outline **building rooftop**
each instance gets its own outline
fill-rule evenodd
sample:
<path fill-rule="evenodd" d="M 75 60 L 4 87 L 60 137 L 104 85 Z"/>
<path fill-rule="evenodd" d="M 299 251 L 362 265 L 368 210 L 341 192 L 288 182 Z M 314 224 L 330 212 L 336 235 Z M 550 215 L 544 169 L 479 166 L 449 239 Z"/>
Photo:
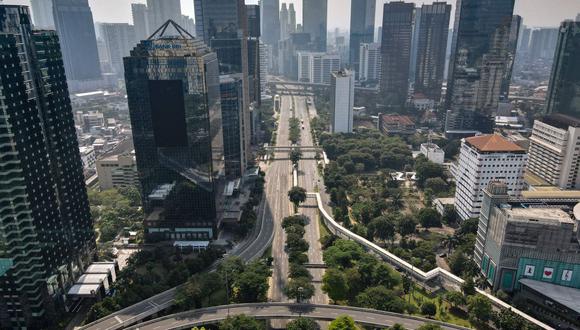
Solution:
<path fill-rule="evenodd" d="M 523 278 L 519 280 L 520 284 L 521 284 L 552 300 L 573 310 L 578 313 L 580 313 L 580 290 L 575 288 L 557 285 L 550 283 Z"/>
<path fill-rule="evenodd" d="M 397 115 L 383 115 L 382 118 L 383 122 L 387 124 L 393 124 L 397 123 L 398 124 L 408 125 L 412 125 L 416 124 L 407 116 Z"/>
<path fill-rule="evenodd" d="M 483 135 L 466 138 L 465 142 L 482 152 L 525 152 L 525 150 L 516 144 L 507 140 L 499 135 L 492 134 L 490 135 Z"/>
<path fill-rule="evenodd" d="M 558 224 L 565 223 L 574 224 L 573 220 L 569 214 L 558 208 L 550 208 L 546 207 L 544 208 L 540 207 L 536 208 L 510 208 L 506 205 L 505 211 L 508 216 L 509 220 L 522 221 L 527 221 L 536 222 L 544 224 L 556 224 L 556 220 Z"/>
<path fill-rule="evenodd" d="M 571 126 L 574 127 L 580 127 L 580 119 L 568 115 L 560 114 L 554 114 L 543 117 L 541 121 L 551 126 L 566 130 Z"/>

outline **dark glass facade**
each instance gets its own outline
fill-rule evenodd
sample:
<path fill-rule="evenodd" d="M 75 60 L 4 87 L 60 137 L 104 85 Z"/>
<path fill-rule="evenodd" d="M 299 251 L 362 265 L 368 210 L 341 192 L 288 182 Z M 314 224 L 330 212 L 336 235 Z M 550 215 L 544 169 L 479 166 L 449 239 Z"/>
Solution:
<path fill-rule="evenodd" d="M 311 42 L 311 51 L 326 52 L 327 46 L 327 22 L 328 0 L 303 0 L 303 32 L 310 34 Z"/>
<path fill-rule="evenodd" d="M 506 64 L 506 70 L 505 70 L 501 88 L 500 95 L 503 100 L 507 100 L 509 96 L 509 92 L 513 70 L 516 54 L 517 49 L 519 42 L 519 38 L 522 26 L 523 21 L 522 17 L 518 15 L 514 15 L 512 19 L 508 45 L 508 58 Z"/>
<path fill-rule="evenodd" d="M 374 40 L 374 28 L 376 4 L 376 0 L 351 0 L 350 38 L 349 58 L 351 67 L 358 71 L 360 59 L 360 47 L 361 43 L 372 43 Z"/>
<path fill-rule="evenodd" d="M 262 0 L 260 3 L 261 11 L 262 35 L 264 44 L 265 43 L 276 47 L 280 38 L 280 21 L 278 11 L 279 13 L 280 4 L 279 0 Z"/>
<path fill-rule="evenodd" d="M 92 13 L 87 0 L 53 0 L 53 10 L 55 25 L 60 39 L 66 73 L 69 80 L 96 80 L 101 79 L 100 64 L 98 55 L 96 38 Z"/>
<path fill-rule="evenodd" d="M 421 93 L 431 99 L 438 101 L 441 99 L 441 89 L 444 78 L 445 64 L 445 55 L 448 36 L 451 6 L 444 2 L 437 2 L 430 5 L 423 5 L 420 11 L 419 24 L 417 34 L 417 59 L 415 73 L 415 92 Z"/>
<path fill-rule="evenodd" d="M 457 131 L 472 134 L 477 132 L 486 133 L 491 133 L 493 129 L 493 117 L 498 107 L 500 92 L 508 57 L 508 45 L 514 4 L 514 0 L 458 0 L 457 5 L 447 88 L 447 109 L 446 127 L 447 135 Z"/>
<path fill-rule="evenodd" d="M 221 107 L 223 127 L 224 145 L 225 173 L 228 178 L 233 178 L 240 177 L 242 173 L 244 155 L 242 155 L 241 141 L 241 118 L 243 110 L 243 98 L 242 79 L 240 75 L 226 75 L 220 76 L 220 85 Z"/>
<path fill-rule="evenodd" d="M 152 39 L 140 42 L 131 52 L 131 56 L 125 58 L 125 76 L 136 157 L 146 216 L 145 223 L 147 241 L 170 240 L 187 240 L 210 239 L 215 235 L 215 226 L 220 217 L 224 169 L 222 120 L 220 104 L 219 74 L 217 56 L 209 50 L 201 40 L 182 37 L 168 37 L 156 35 Z"/>
<path fill-rule="evenodd" d="M 4 106 L 0 112 L 0 221 L 0 320 L 0 329 L 47 327 L 47 316 L 53 317 L 63 306 L 65 293 L 91 261 L 95 250 L 95 239 L 76 136 L 63 62 L 57 34 L 51 31 L 31 31 L 29 8 L 21 6 L 0 6 L 0 97 Z"/>
<path fill-rule="evenodd" d="M 414 4 L 401 2 L 391 2 L 384 5 L 382 29 L 382 42 L 381 46 L 382 64 L 382 70 L 380 88 L 380 93 L 384 104 L 390 107 L 400 107 L 404 105 L 407 99 L 409 83 L 409 71 L 413 28 L 414 8 Z"/>
<path fill-rule="evenodd" d="M 547 100 L 546 113 L 559 113 L 569 115 L 580 119 L 580 22 L 574 22 L 568 21 L 562 23 L 559 32 L 559 36 L 554 59 Z"/>
<path fill-rule="evenodd" d="M 260 5 L 246 5 L 247 14 L 248 30 L 248 36 L 252 38 L 258 38 L 261 36 L 260 25 L 261 27 L 260 18 Z"/>

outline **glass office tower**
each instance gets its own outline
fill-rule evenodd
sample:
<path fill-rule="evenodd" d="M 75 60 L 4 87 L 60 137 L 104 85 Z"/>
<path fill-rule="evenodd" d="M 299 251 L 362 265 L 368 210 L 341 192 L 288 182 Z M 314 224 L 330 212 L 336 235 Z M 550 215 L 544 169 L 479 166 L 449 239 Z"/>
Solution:
<path fill-rule="evenodd" d="M 0 297 L 0 329 L 26 328 L 45 328 L 64 305 L 64 296 L 69 288 L 92 260 L 95 250 L 95 239 L 72 112 L 58 37 L 54 31 L 32 31 L 28 7 L 0 5 L 0 55 L 2 66 L 0 73 Z"/>
<path fill-rule="evenodd" d="M 580 119 L 580 22 L 567 21 L 562 23 L 559 32 L 559 36 L 554 59 L 547 100 L 546 113 L 560 113 L 572 116 Z"/>
<path fill-rule="evenodd" d="M 376 0 L 351 0 L 350 36 L 349 57 L 349 61 L 356 74 L 357 79 L 359 77 L 358 73 L 360 58 L 360 47 L 361 43 L 372 43 L 374 40 L 374 28 L 375 18 Z"/>
<path fill-rule="evenodd" d="M 148 39 L 138 44 L 124 60 L 126 84 L 136 157 L 146 216 L 145 229 L 146 239 L 150 241 L 173 240 L 207 240 L 214 237 L 216 225 L 220 218 L 222 190 L 222 180 L 224 173 L 222 119 L 220 105 L 218 62 L 216 54 L 210 51 L 202 41 L 194 38 L 175 24 L 169 21 Z M 163 31 L 178 30 L 178 36 L 166 36 Z"/>
<path fill-rule="evenodd" d="M 243 97 L 242 78 L 240 74 L 234 74 L 232 75 L 224 75 L 220 76 L 220 85 L 221 107 L 223 127 L 224 143 L 225 175 L 229 178 L 236 178 L 241 177 L 242 173 L 243 160 L 246 155 L 242 155 L 243 149 L 241 146 L 242 140 L 241 117 L 243 114 Z"/>
<path fill-rule="evenodd" d="M 311 41 L 312 43 L 311 50 L 317 52 L 326 52 L 327 46 L 327 12 L 328 0 L 303 0 L 303 32 L 310 34 Z"/>
<path fill-rule="evenodd" d="M 458 0 L 457 5 L 453 40 L 447 88 L 447 104 L 446 133 L 449 137 L 472 135 L 478 132 L 490 134 L 493 130 L 493 117 L 498 107 L 502 82 L 508 59 L 508 47 L 514 4 L 514 0 Z"/>

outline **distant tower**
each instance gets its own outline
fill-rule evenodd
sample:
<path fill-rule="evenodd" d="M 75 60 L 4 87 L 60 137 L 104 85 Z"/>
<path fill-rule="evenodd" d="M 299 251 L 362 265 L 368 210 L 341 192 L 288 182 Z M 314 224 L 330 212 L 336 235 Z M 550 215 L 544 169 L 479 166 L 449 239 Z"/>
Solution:
<path fill-rule="evenodd" d="M 401 2 L 391 2 L 384 5 L 382 29 L 382 69 L 380 89 L 383 104 L 388 106 L 399 107 L 404 105 L 407 99 L 409 80 L 409 72 L 413 25 L 414 4 Z"/>
<path fill-rule="evenodd" d="M 0 5 L 0 56 L 3 68 L 0 72 L 0 98 L 2 104 L 0 114 L 0 213 L 2 217 L 0 228 L 0 308 L 0 329 L 40 329 L 49 327 L 51 317 L 57 316 L 68 289 L 92 261 L 96 247 L 93 227 L 65 73 L 57 34 L 53 31 L 32 31 L 28 7 Z"/>
<path fill-rule="evenodd" d="M 277 49 L 278 42 L 280 39 L 280 32 L 281 26 L 279 16 L 279 0 L 263 0 L 260 2 L 261 12 L 261 21 L 262 39 L 267 45 L 274 46 L 273 49 Z"/>
<path fill-rule="evenodd" d="M 296 13 L 293 2 L 289 4 L 288 15 L 288 33 L 291 34 L 296 32 Z"/>
<path fill-rule="evenodd" d="M 53 12 L 56 29 L 60 40 L 67 79 L 76 81 L 91 80 L 97 80 L 101 79 L 101 75 L 97 47 L 93 18 L 92 13 L 87 0 L 53 0 Z"/>
<path fill-rule="evenodd" d="M 123 57 L 129 56 L 131 48 L 133 47 L 136 41 L 134 26 L 126 23 L 104 23 L 100 24 L 103 40 L 104 40 L 112 68 L 114 73 L 122 77 L 124 70 L 123 65 Z"/>
<path fill-rule="evenodd" d="M 354 88 L 355 78 L 353 72 L 347 69 L 331 73 L 331 95 L 330 99 L 331 105 L 331 120 L 330 129 L 331 133 L 352 133 L 353 127 Z"/>
<path fill-rule="evenodd" d="M 289 36 L 289 30 L 288 32 L 289 24 L 289 15 L 286 3 L 282 3 L 282 7 L 280 11 L 280 27 L 281 25 L 280 39 L 283 40 L 287 39 Z"/>
<path fill-rule="evenodd" d="M 148 30 L 150 26 L 149 22 L 149 18 L 147 6 L 144 4 L 139 4 L 133 3 L 131 4 L 133 23 L 135 31 L 136 41 L 147 39 L 153 31 Z"/>
<path fill-rule="evenodd" d="M 493 130 L 493 116 L 498 108 L 501 86 L 508 58 L 508 45 L 514 5 L 514 0 L 461 0 L 456 10 L 456 15 L 447 87 L 447 103 L 446 134 L 450 137 L 458 135 L 472 135 L 478 132 L 489 133 Z"/>
<path fill-rule="evenodd" d="M 149 25 L 149 32 L 152 33 L 169 19 L 179 23 L 181 20 L 182 15 L 181 8 L 181 0 L 147 0 L 148 15 Z"/>
<path fill-rule="evenodd" d="M 35 29 L 54 29 L 55 27 L 53 16 L 52 0 L 31 0 L 31 5 L 32 13 L 34 24 Z"/>
<path fill-rule="evenodd" d="M 511 26 L 508 44 L 508 57 L 505 70 L 500 93 L 503 101 L 507 101 L 509 94 L 509 90 L 511 83 L 513 68 L 516 56 L 516 53 L 523 20 L 521 16 L 517 15 L 513 15 Z"/>
<path fill-rule="evenodd" d="M 358 72 L 359 68 L 360 47 L 362 43 L 372 43 L 374 40 L 374 28 L 376 4 L 376 0 L 351 0 L 350 34 L 350 42 L 349 61 L 352 69 L 357 70 L 355 74 L 357 78 L 360 77 Z"/>
<path fill-rule="evenodd" d="M 303 9 L 302 7 L 303 15 L 303 31 L 310 34 L 312 45 L 312 51 L 326 52 L 327 42 L 327 0 L 303 0 Z"/>

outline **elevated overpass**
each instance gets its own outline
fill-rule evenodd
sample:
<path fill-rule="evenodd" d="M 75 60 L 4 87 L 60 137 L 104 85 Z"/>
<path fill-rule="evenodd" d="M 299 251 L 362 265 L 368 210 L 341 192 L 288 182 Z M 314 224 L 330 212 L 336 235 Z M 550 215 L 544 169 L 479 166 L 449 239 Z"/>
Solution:
<path fill-rule="evenodd" d="M 229 316 L 243 314 L 260 320 L 291 319 L 302 317 L 322 321 L 331 321 L 341 315 L 348 315 L 354 319 L 356 323 L 371 327 L 386 328 L 398 323 L 409 329 L 416 329 L 426 323 L 434 323 L 446 330 L 463 330 L 468 329 L 463 327 L 446 323 L 413 316 L 375 310 L 345 306 L 284 303 L 270 303 L 264 303 L 229 305 L 206 308 L 170 315 L 149 321 L 129 328 L 136 330 L 159 330 L 189 329 L 209 324 L 214 324 L 224 320 Z"/>

